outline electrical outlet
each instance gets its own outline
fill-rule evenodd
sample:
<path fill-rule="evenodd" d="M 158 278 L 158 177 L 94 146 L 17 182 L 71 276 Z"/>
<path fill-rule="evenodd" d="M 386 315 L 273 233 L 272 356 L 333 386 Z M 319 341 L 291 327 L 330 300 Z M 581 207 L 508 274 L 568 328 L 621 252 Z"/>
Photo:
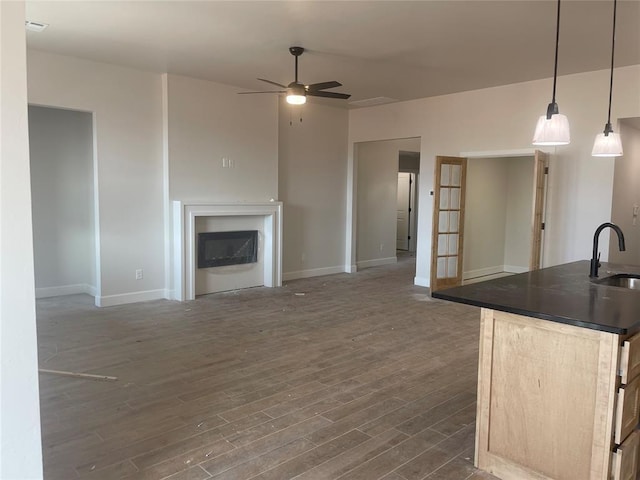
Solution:
<path fill-rule="evenodd" d="M 384 248 L 384 243 L 380 243 L 379 247 L 379 251 L 382 252 Z"/>
<path fill-rule="evenodd" d="M 135 272 L 135 276 L 136 280 L 142 280 L 143 278 L 143 269 L 137 269 Z"/>
<path fill-rule="evenodd" d="M 229 159 L 226 157 L 222 157 L 222 167 L 224 168 L 228 168 L 229 164 Z"/>

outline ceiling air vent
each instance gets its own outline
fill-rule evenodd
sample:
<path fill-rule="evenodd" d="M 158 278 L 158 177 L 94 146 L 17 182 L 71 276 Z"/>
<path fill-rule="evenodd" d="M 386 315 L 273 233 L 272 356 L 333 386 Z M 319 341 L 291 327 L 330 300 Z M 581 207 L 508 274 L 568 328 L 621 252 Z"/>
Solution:
<path fill-rule="evenodd" d="M 41 32 L 46 29 L 49 25 L 49 24 L 42 23 L 33 21 L 27 21 L 29 20 L 25 21 L 25 26 L 28 31 L 39 32 Z"/>
<path fill-rule="evenodd" d="M 349 102 L 349 105 L 359 107 L 367 107 L 385 104 L 390 103 L 398 102 L 398 100 L 393 98 L 385 97 L 375 97 L 356 101 Z"/>

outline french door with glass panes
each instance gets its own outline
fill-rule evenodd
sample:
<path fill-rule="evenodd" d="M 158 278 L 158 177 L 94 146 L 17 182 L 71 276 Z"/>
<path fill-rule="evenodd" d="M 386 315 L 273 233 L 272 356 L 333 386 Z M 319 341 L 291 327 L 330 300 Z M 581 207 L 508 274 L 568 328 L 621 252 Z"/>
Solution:
<path fill-rule="evenodd" d="M 444 288 L 461 285 L 462 281 L 462 266 L 465 188 L 466 176 L 466 158 L 437 156 L 436 161 L 435 174 L 433 227 L 431 273 L 431 292 Z"/>

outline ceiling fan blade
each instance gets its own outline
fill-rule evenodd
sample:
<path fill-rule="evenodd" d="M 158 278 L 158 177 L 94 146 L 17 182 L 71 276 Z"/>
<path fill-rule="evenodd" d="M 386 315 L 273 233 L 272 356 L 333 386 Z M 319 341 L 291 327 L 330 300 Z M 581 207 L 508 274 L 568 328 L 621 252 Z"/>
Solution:
<path fill-rule="evenodd" d="M 329 82 L 324 82 L 312 84 L 307 86 L 307 91 L 311 92 L 311 91 L 315 92 L 315 91 L 333 88 L 342 86 L 343 85 L 339 82 L 335 81 L 327 81 Z"/>
<path fill-rule="evenodd" d="M 279 83 L 268 80 L 267 79 L 257 78 L 258 80 L 277 86 L 283 88 L 287 88 L 287 86 L 280 84 Z"/>
<path fill-rule="evenodd" d="M 311 96 L 320 97 L 340 99 L 347 99 L 352 95 L 348 94 L 340 93 L 336 92 L 314 91 L 309 91 L 308 90 L 307 95 Z"/>
<path fill-rule="evenodd" d="M 286 91 L 252 91 L 250 92 L 236 92 L 239 94 L 254 94 L 271 93 L 286 93 Z"/>

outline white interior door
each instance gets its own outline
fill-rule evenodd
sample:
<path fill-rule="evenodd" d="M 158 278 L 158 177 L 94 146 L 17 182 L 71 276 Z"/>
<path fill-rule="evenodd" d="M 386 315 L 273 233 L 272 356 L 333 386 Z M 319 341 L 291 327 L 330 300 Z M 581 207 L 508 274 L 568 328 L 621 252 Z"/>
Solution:
<path fill-rule="evenodd" d="M 401 250 L 409 250 L 410 222 L 411 174 L 400 172 L 398 175 L 397 202 L 397 238 L 396 249 Z"/>

